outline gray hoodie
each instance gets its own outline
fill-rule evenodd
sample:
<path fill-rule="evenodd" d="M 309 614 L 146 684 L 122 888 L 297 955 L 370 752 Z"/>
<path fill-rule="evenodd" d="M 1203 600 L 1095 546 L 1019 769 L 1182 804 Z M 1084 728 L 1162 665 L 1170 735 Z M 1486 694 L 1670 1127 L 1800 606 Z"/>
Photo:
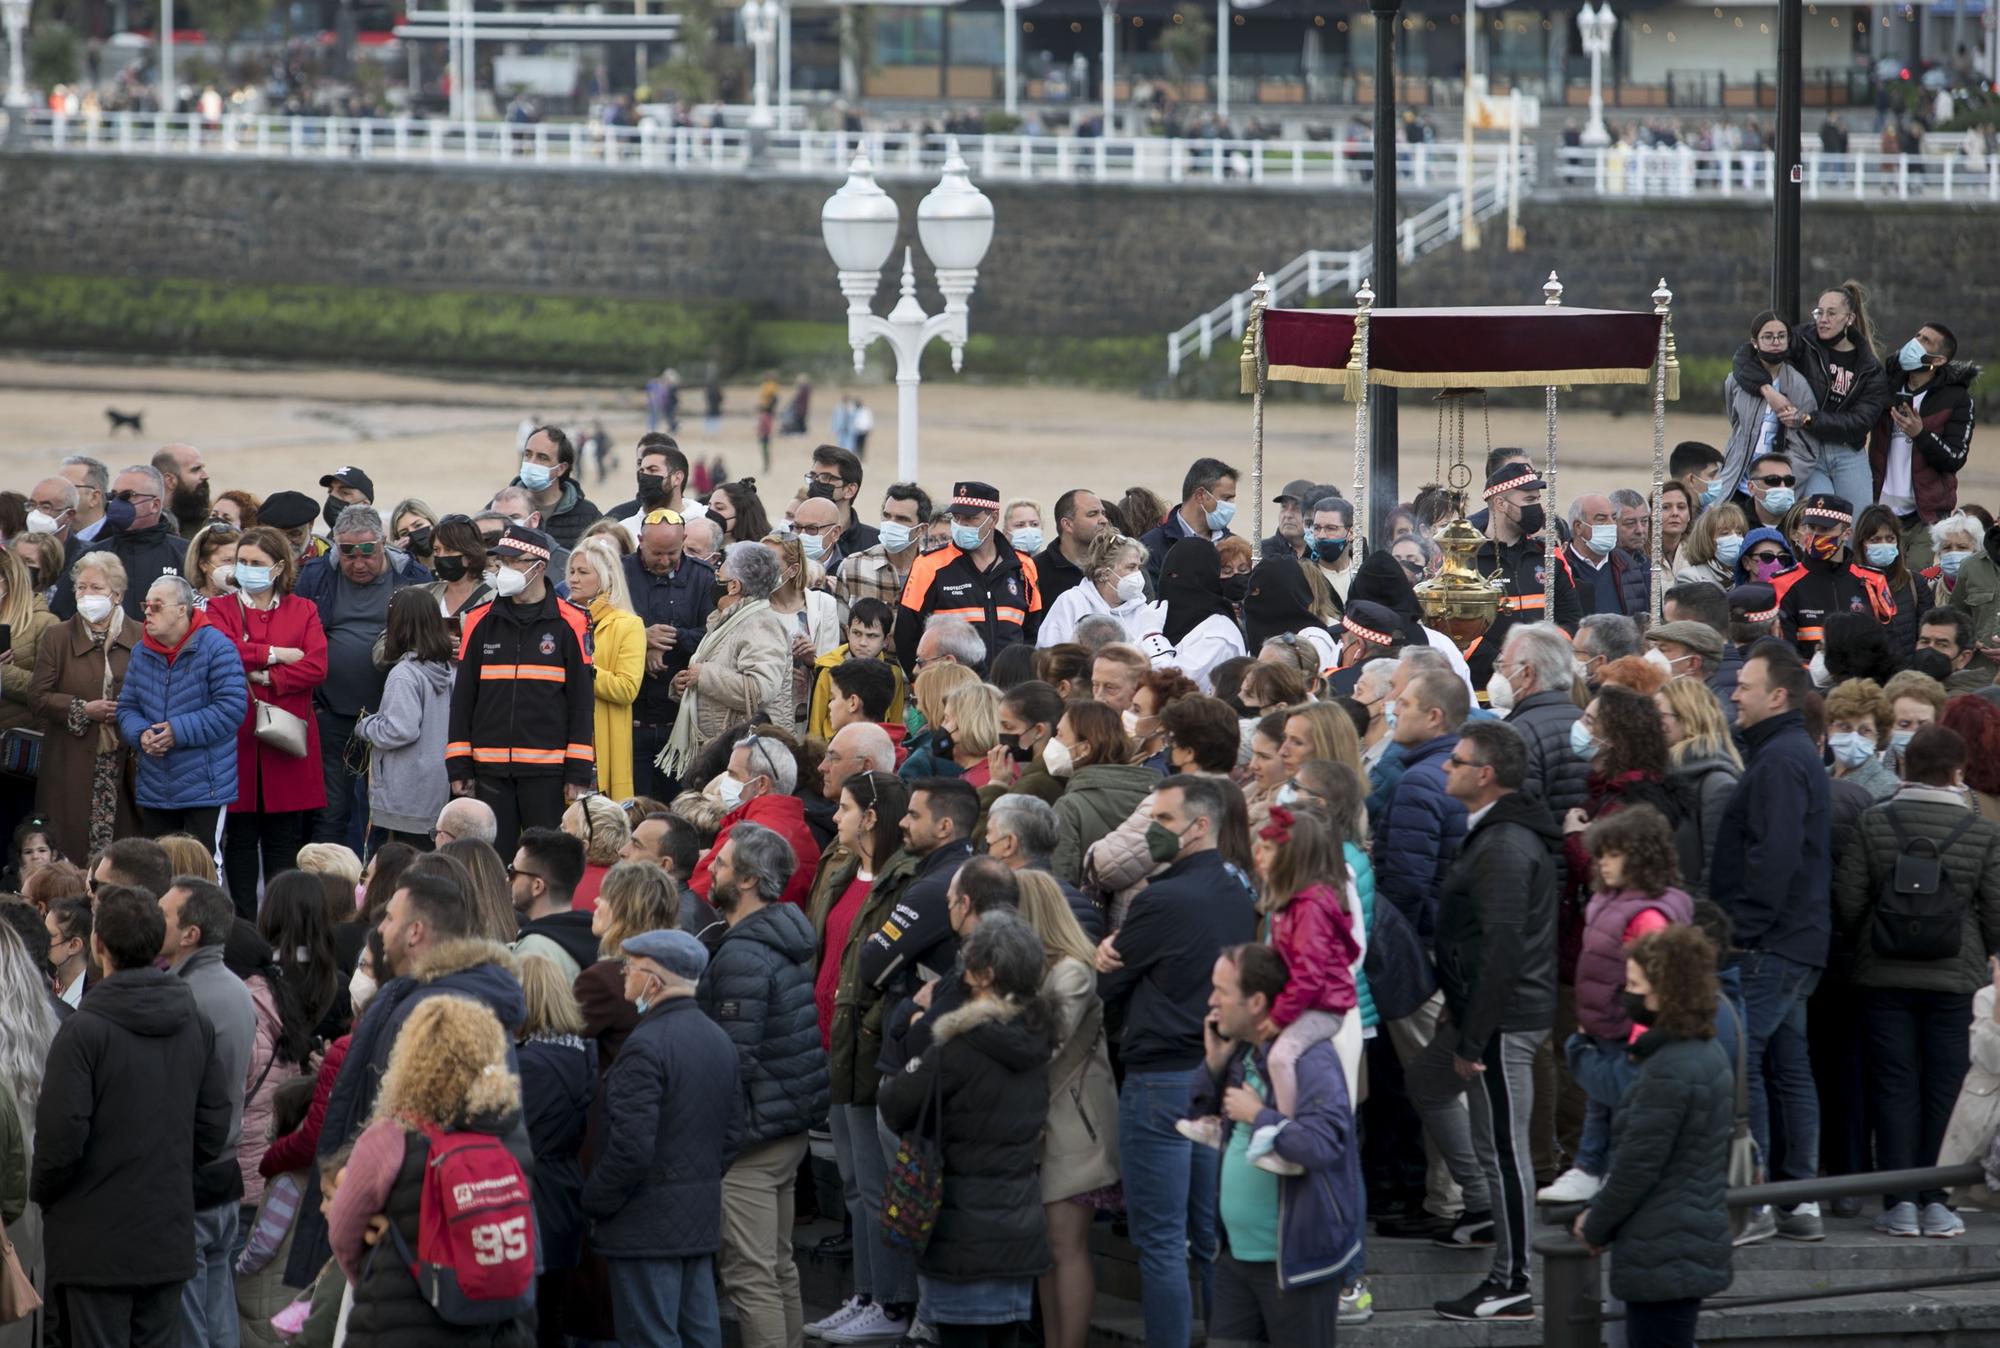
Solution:
<path fill-rule="evenodd" d="M 225 966 L 222 942 L 197 947 L 172 970 L 190 988 L 200 1014 L 213 1032 L 213 1052 L 227 1088 L 230 1111 L 227 1142 L 223 1155 L 197 1172 L 195 1179 L 195 1206 L 198 1212 L 238 1200 L 243 1192 L 241 1174 L 234 1155 L 241 1134 L 249 1069 L 255 1044 L 257 1017 L 254 1001 L 246 984 Z"/>
<path fill-rule="evenodd" d="M 399 832 L 429 834 L 450 795 L 445 760 L 453 670 L 448 663 L 419 661 L 414 654 L 406 654 L 389 670 L 379 711 L 359 719 L 354 732 L 372 748 L 369 776 L 370 811 L 373 824 Z"/>

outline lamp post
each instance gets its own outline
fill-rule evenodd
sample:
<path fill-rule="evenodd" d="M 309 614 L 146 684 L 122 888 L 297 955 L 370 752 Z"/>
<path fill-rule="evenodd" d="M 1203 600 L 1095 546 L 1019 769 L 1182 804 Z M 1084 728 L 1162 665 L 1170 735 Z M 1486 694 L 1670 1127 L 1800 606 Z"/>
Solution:
<path fill-rule="evenodd" d="M 1607 3 L 1592 4 L 1586 0 L 1575 19 L 1585 50 L 1591 61 L 1591 83 L 1588 121 L 1580 136 L 1581 143 L 1588 146 L 1605 146 L 1611 142 L 1603 117 L 1602 78 L 1602 63 L 1610 55 L 1613 36 L 1618 20 Z"/>
<path fill-rule="evenodd" d="M 1368 0 L 1375 24 L 1372 259 L 1374 266 L 1373 289 L 1378 308 L 1397 307 L 1398 253 L 1395 52 L 1402 0 Z M 1369 387 L 1371 483 L 1367 539 L 1375 540 L 1388 538 L 1388 517 L 1399 497 L 1397 487 L 1399 464 L 1398 396 L 1395 388 L 1378 383 Z"/>
<path fill-rule="evenodd" d="M 777 0 L 745 0 L 742 9 L 745 38 L 752 46 L 754 54 L 754 101 L 747 125 L 752 129 L 769 130 L 774 124 L 769 102 L 771 48 L 776 35 L 779 9 Z"/>
<path fill-rule="evenodd" d="M 0 0 L 0 22 L 4 22 L 9 44 L 8 81 L 4 105 L 11 110 L 25 109 L 30 106 L 24 69 L 24 48 L 25 32 L 29 17 L 31 0 Z"/>
<path fill-rule="evenodd" d="M 942 178 L 918 207 L 918 238 L 933 266 L 945 304 L 942 313 L 926 316 L 917 298 L 911 251 L 905 247 L 899 300 L 886 318 L 873 314 L 871 303 L 900 232 L 900 215 L 896 203 L 876 182 L 866 152 L 855 154 L 846 183 L 822 207 L 822 237 L 836 267 L 839 286 L 848 303 L 849 339 L 858 373 L 863 367 L 865 349 L 878 338 L 887 341 L 895 353 L 898 419 L 898 479 L 908 481 L 918 478 L 918 395 L 921 354 L 930 341 L 941 336 L 951 345 L 953 372 L 960 370 L 967 333 L 968 300 L 976 285 L 977 269 L 992 240 L 994 214 L 991 201 L 972 184 L 955 138 L 951 138 Z"/>

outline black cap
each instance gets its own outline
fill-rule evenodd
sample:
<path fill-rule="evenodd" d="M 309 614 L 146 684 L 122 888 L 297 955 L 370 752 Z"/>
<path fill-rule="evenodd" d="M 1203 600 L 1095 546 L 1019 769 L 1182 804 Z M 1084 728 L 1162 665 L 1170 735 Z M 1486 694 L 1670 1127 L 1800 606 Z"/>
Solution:
<path fill-rule="evenodd" d="M 1375 645 L 1388 646 L 1397 644 L 1403 631 L 1403 620 L 1387 606 L 1373 601 L 1361 600 L 1349 603 L 1344 611 L 1342 626 L 1344 632 L 1357 638 Z"/>
<path fill-rule="evenodd" d="M 1816 493 L 1806 498 L 1801 520 L 1807 527 L 1832 525 L 1851 526 L 1854 521 L 1853 505 L 1847 498 L 1830 493 Z"/>
<path fill-rule="evenodd" d="M 258 509 L 258 523 L 281 529 L 292 529 L 311 524 L 320 517 L 321 505 L 310 497 L 296 491 L 280 491 L 266 498 Z"/>
<path fill-rule="evenodd" d="M 1537 472 L 1530 466 L 1517 463 L 1508 463 L 1500 466 L 1488 477 L 1482 495 L 1483 499 L 1489 500 L 1506 491 L 1523 489 L 1538 490 L 1545 488 L 1546 484 Z"/>
<path fill-rule="evenodd" d="M 946 508 L 953 513 L 978 513 L 999 510 L 999 494 L 997 488 L 987 483 L 976 481 L 961 481 L 954 484 L 952 499 Z"/>
<path fill-rule="evenodd" d="M 361 468 L 350 466 L 344 466 L 320 478 L 320 484 L 324 489 L 337 483 L 360 491 L 372 503 L 375 497 L 372 481 Z"/>
<path fill-rule="evenodd" d="M 1303 506 L 1309 506 L 1319 498 L 1320 489 L 1318 485 L 1310 480 L 1300 479 L 1287 482 L 1279 494 L 1273 498 L 1275 504 L 1284 504 L 1289 502 Z"/>
<path fill-rule="evenodd" d="M 510 523 L 502 536 L 488 550 L 491 555 L 498 557 L 523 557 L 547 563 L 551 561 L 553 554 L 551 540 L 541 531 Z"/>
<path fill-rule="evenodd" d="M 1778 600 L 1773 586 L 1763 583 L 1748 583 L 1732 587 L 1728 595 L 1733 617 L 1741 622 L 1758 623 L 1774 621 L 1778 615 Z"/>

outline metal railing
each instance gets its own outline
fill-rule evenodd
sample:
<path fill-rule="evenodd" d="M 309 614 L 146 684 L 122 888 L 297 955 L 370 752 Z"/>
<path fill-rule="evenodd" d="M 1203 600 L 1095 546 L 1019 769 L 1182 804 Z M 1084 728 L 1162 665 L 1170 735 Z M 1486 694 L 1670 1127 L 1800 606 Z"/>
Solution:
<path fill-rule="evenodd" d="M 41 111 L 28 116 L 26 147 L 46 153 L 459 164 L 526 169 L 582 168 L 841 177 L 857 149 L 866 148 L 880 178 L 936 179 L 947 159 L 947 136 L 909 132 L 779 131 L 664 126 L 610 127 L 594 123 L 457 122 L 444 119 L 229 115 L 210 121 L 197 114 L 122 112 L 70 118 Z M 1199 183 L 1316 189 L 1365 187 L 1373 178 L 1372 148 L 1365 144 L 1303 141 L 989 135 L 957 138 L 975 177 L 984 181 Z M 1458 146 L 1450 142 L 1398 147 L 1398 180 L 1417 190 L 1441 190 L 1458 180 Z M 1505 161 L 1505 145 L 1480 145 L 1472 152 L 1477 169 L 1489 172 Z"/>
<path fill-rule="evenodd" d="M 1544 1348 L 1603 1348 L 1602 1326 L 1623 1319 L 1622 1314 L 1604 1311 L 1600 1258 L 1573 1238 L 1566 1225 L 1560 1234 L 1536 1238 L 1533 1249 L 1544 1257 Z M 1951 1187 L 1985 1181 L 1984 1166 L 1972 1164 L 1778 1182 L 1727 1190 L 1724 1202 L 1731 1208 L 1787 1206 L 1833 1198 Z M 1819 1301 L 1842 1297 L 2000 1282 L 2000 1266 L 1986 1271 L 1860 1283 L 1829 1289 L 1815 1289 L 1794 1295 L 1769 1295 L 1734 1298 L 1723 1296 L 1704 1299 L 1703 1308 L 1713 1310 Z"/>
<path fill-rule="evenodd" d="M 1774 155 L 1767 151 L 1700 152 L 1686 147 L 1557 147 L 1553 186 L 1601 197 L 1770 197 L 1776 172 Z M 1890 154 L 1870 151 L 1836 154 L 1809 149 L 1802 160 L 1801 195 L 1808 200 L 1887 202 L 1926 201 L 2000 203 L 2000 156 L 1968 157 L 1959 153 Z"/>
<path fill-rule="evenodd" d="M 1373 270 L 1373 246 L 1369 245 L 1350 251 L 1310 250 L 1265 277 L 1270 289 L 1269 304 L 1276 308 L 1301 291 L 1307 299 L 1335 292 L 1354 293 Z M 1193 354 L 1207 359 L 1217 338 L 1234 341 L 1242 337 L 1253 296 L 1245 289 L 1168 335 L 1167 355 L 1168 377 L 1178 377 L 1184 361 Z M 1398 257 L 1406 263 L 1460 237 L 1463 232 L 1463 195 L 1454 191 L 1423 210 L 1403 219 L 1398 226 Z M 1507 210 L 1510 182 L 1519 181 L 1524 190 L 1534 175 L 1525 169 L 1518 178 L 1498 171 L 1474 182 L 1472 200 L 1474 220 L 1485 221 Z"/>

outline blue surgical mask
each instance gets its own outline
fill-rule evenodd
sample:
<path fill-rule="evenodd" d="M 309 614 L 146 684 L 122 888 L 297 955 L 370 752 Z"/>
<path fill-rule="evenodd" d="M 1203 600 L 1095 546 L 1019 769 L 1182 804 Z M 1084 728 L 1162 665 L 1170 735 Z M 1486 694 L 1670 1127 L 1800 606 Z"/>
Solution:
<path fill-rule="evenodd" d="M 1569 735 L 1569 741 L 1573 754 L 1578 758 L 1587 762 L 1594 759 L 1598 751 L 1597 743 L 1587 725 L 1581 718 L 1571 724 Z"/>
<path fill-rule="evenodd" d="M 1236 507 L 1234 501 L 1223 501 L 1212 497 L 1215 501 L 1214 507 L 1206 512 L 1206 522 L 1210 531 L 1222 531 L 1228 528 L 1235 515 Z"/>
<path fill-rule="evenodd" d="M 1907 748 L 1916 730 L 1904 730 L 1898 729 L 1891 732 L 1890 741 L 1890 748 L 1899 755 Z"/>
<path fill-rule="evenodd" d="M 1614 523 L 1591 525 L 1589 544 L 1592 551 L 1600 556 L 1609 554 L 1616 546 L 1619 527 Z"/>
<path fill-rule="evenodd" d="M 878 527 L 880 540 L 885 549 L 890 552 L 901 552 L 909 547 L 914 532 L 912 526 L 885 520 Z"/>
<path fill-rule="evenodd" d="M 1867 563 L 1870 567 L 1879 570 L 1886 569 L 1894 564 L 1898 555 L 1898 545 L 1893 542 L 1871 543 L 1865 545 L 1864 552 Z"/>
<path fill-rule="evenodd" d="M 804 556 L 809 560 L 817 560 L 825 553 L 825 545 L 823 540 L 815 534 L 805 533 L 799 535 Z"/>
<path fill-rule="evenodd" d="M 1781 515 L 1790 510 L 1796 502 L 1796 494 L 1793 488 L 1783 486 L 1767 490 L 1762 503 L 1765 511 L 1774 515 Z"/>
<path fill-rule="evenodd" d="M 1938 557 L 1939 565 L 1946 576 L 1955 577 L 1966 559 L 1971 555 L 1969 551 L 1959 550 L 1939 552 Z"/>
<path fill-rule="evenodd" d="M 1929 353 L 1918 339 L 1913 337 L 1900 350 L 1897 358 L 1899 364 L 1904 370 L 1913 372 L 1924 367 L 1929 357 Z"/>
<path fill-rule="evenodd" d="M 640 997 L 634 1001 L 635 1012 L 640 1016 L 644 1016 L 650 1008 L 650 1002 L 648 998 Z"/>
<path fill-rule="evenodd" d="M 1701 495 L 1701 500 L 1704 506 L 1713 505 L 1722 497 L 1725 489 L 1725 482 L 1718 477 L 1707 484 L 1703 489 Z"/>
<path fill-rule="evenodd" d="M 951 528 L 951 538 L 953 545 L 963 552 L 971 552 L 979 546 L 982 540 L 982 532 L 979 527 L 954 523 Z"/>
<path fill-rule="evenodd" d="M 1042 531 L 1038 527 L 1026 526 L 1011 531 L 1010 542 L 1016 551 L 1032 554 L 1040 550 L 1043 543 Z"/>
<path fill-rule="evenodd" d="M 538 492 L 547 489 L 553 478 L 552 469 L 547 466 L 529 461 L 523 460 L 520 470 L 519 477 L 521 484 L 531 491 Z"/>
<path fill-rule="evenodd" d="M 257 566 L 238 562 L 234 570 L 234 578 L 238 587 L 248 594 L 261 594 L 271 589 L 273 568 L 268 566 Z"/>
<path fill-rule="evenodd" d="M 1382 705 L 1383 718 L 1386 729 L 1392 732 L 1396 725 L 1396 704 L 1392 701 L 1385 701 Z"/>
<path fill-rule="evenodd" d="M 1839 765 L 1850 769 L 1859 767 L 1873 757 L 1876 751 L 1874 740 L 1857 732 L 1838 732 L 1829 736 L 1829 744 Z"/>
<path fill-rule="evenodd" d="M 1744 545 L 1743 535 L 1721 535 L 1715 539 L 1715 552 L 1717 559 L 1726 566 L 1734 566 L 1739 559 Z"/>

